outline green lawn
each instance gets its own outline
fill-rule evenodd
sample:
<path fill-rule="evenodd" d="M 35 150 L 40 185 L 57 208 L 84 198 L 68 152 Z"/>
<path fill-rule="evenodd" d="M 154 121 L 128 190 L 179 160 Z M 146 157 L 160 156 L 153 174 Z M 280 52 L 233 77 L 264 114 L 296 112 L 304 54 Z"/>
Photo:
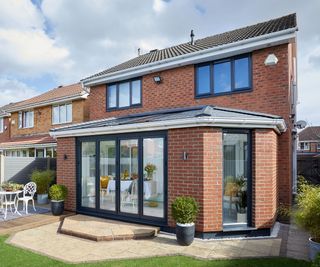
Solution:
<path fill-rule="evenodd" d="M 97 263 L 85 264 L 80 264 L 76 266 L 88 266 L 92 267 L 99 266 L 115 266 L 119 267 L 134 266 L 150 266 L 154 267 L 161 266 L 165 267 L 170 266 L 186 266 L 190 267 L 193 266 L 202 267 L 206 266 L 219 267 L 254 267 L 252 266 L 267 267 L 308 267 L 312 265 L 308 262 L 282 258 L 257 259 L 243 260 L 214 260 L 210 261 L 198 260 L 192 258 L 180 256 L 174 256 L 172 257 L 159 257 L 146 259 L 111 261 L 106 261 Z M 29 267 L 46 266 L 44 267 L 53 266 L 74 266 L 74 264 L 67 264 L 21 249 L 12 246 L 4 243 L 7 237 L 5 236 L 0 236 L 0 266 L 5 267 L 10 266 L 14 267 L 18 266 Z"/>

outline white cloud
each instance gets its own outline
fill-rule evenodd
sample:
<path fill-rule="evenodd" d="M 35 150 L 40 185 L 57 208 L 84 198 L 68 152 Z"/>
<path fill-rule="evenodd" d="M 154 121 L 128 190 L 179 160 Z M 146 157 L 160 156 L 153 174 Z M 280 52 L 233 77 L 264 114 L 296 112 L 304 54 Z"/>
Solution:
<path fill-rule="evenodd" d="M 165 11 L 166 7 L 166 2 L 165 2 L 162 0 L 154 0 L 153 3 L 153 10 L 157 13 L 161 13 Z"/>
<path fill-rule="evenodd" d="M 13 79 L 4 78 L 0 78 L 0 93 L 1 91 L 0 106 L 1 106 L 5 105 L 9 103 L 21 101 L 39 94 L 39 92 L 34 88 L 30 87 L 23 83 L 17 80 Z"/>

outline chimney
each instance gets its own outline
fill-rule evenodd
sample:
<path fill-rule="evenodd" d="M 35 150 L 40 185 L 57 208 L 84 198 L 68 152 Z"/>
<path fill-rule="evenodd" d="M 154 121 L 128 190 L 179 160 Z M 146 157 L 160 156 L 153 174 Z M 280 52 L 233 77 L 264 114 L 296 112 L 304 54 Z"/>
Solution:
<path fill-rule="evenodd" d="M 191 40 L 190 44 L 192 45 L 196 44 L 194 42 L 194 36 L 195 36 L 193 32 L 193 30 L 191 30 L 190 36 Z"/>

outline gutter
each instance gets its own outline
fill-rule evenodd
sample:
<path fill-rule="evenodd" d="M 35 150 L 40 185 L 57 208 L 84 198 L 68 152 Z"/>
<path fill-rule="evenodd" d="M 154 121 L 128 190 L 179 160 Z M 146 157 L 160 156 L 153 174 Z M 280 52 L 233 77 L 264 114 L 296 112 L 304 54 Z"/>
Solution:
<path fill-rule="evenodd" d="M 115 72 L 106 74 L 96 77 L 88 78 L 81 81 L 84 87 L 88 87 L 100 84 L 107 83 L 130 78 L 154 72 L 172 68 L 180 67 L 186 65 L 195 64 L 206 61 L 213 60 L 238 54 L 250 52 L 254 50 L 286 43 L 292 39 L 295 39 L 296 35 L 295 32 L 299 29 L 296 27 L 281 31 L 260 36 L 211 48 L 166 59 L 160 61 L 154 62 Z"/>
<path fill-rule="evenodd" d="M 262 120 L 253 119 L 221 118 L 193 118 L 176 120 L 160 121 L 140 123 L 121 125 L 89 128 L 72 130 L 56 129 L 50 130 L 49 134 L 54 138 L 68 137 L 101 135 L 106 134 L 128 133 L 132 132 L 151 131 L 196 127 L 214 127 L 237 128 L 247 128 L 252 129 L 256 128 L 265 129 L 272 129 L 279 134 L 286 131 L 286 125 L 284 119 Z"/>
<path fill-rule="evenodd" d="M 16 149 L 33 148 L 39 148 L 56 147 L 57 145 L 57 143 L 46 143 L 42 144 L 30 144 L 18 145 L 20 144 L 14 145 L 0 146 L 0 150 L 5 150 Z"/>
<path fill-rule="evenodd" d="M 28 109 L 45 106 L 57 104 L 64 102 L 71 101 L 79 99 L 85 99 L 87 98 L 89 94 L 86 92 L 80 95 L 78 93 L 77 95 L 69 96 L 64 97 L 55 99 L 53 100 L 49 100 L 43 101 L 36 103 L 24 105 L 17 107 L 18 108 L 13 107 L 6 110 L 8 112 L 15 112 Z"/>

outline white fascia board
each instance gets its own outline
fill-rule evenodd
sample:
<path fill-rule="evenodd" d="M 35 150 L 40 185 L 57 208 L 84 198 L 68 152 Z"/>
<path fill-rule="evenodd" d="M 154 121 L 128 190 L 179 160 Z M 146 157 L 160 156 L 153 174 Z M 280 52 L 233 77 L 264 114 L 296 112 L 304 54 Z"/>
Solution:
<path fill-rule="evenodd" d="M 118 81 L 140 76 L 163 70 L 170 69 L 187 65 L 201 63 L 201 62 L 210 61 L 240 54 L 251 52 L 255 50 L 287 43 L 296 38 L 297 27 L 265 35 L 219 46 L 171 58 L 127 69 L 96 77 L 89 78 L 82 80 L 83 85 L 86 87 Z"/>
<path fill-rule="evenodd" d="M 214 127 L 237 128 L 246 128 L 250 129 L 259 128 L 266 128 L 275 130 L 279 134 L 286 131 L 286 125 L 283 119 L 271 119 L 267 120 L 249 119 L 227 118 L 190 118 L 188 119 L 172 120 L 141 123 L 132 124 L 101 127 L 82 129 L 71 130 L 61 131 L 50 131 L 50 135 L 55 138 L 65 137 L 86 136 L 109 134 L 125 133 L 147 131 L 153 131 L 173 129 L 181 128 L 200 127 Z"/>
<path fill-rule="evenodd" d="M 39 148 L 56 147 L 57 145 L 57 143 L 47 143 L 45 144 L 26 144 L 18 145 L 20 144 L 13 145 L 1 146 L 0 149 L 3 150 L 11 150 L 18 149 L 35 148 Z"/>
<path fill-rule="evenodd" d="M 69 96 L 60 98 L 53 100 L 42 101 L 38 103 L 35 103 L 18 107 L 19 108 L 13 108 L 6 110 L 12 113 L 13 112 L 15 112 L 29 109 L 46 106 L 52 105 L 59 104 L 72 101 L 81 99 L 85 99 L 87 98 L 89 94 L 87 93 L 85 93 L 80 95 L 78 94 L 73 96 Z"/>

